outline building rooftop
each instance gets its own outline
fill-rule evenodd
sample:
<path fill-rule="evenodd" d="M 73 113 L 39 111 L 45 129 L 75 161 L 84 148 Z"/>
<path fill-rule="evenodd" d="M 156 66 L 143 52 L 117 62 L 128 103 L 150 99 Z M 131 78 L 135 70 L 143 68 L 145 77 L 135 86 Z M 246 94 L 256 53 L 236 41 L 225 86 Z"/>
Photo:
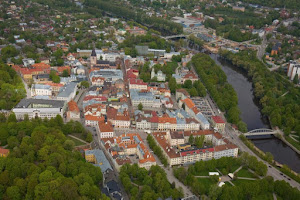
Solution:
<path fill-rule="evenodd" d="M 64 98 L 64 97 L 66 98 L 70 96 L 73 91 L 74 93 L 75 88 L 77 87 L 77 83 L 75 82 L 71 82 L 65 85 L 65 86 L 61 88 L 59 94 L 58 93 L 57 97 Z"/>
<path fill-rule="evenodd" d="M 60 108 L 64 107 L 65 102 L 64 101 L 56 100 L 49 100 L 39 99 L 35 99 L 29 98 L 31 99 L 27 99 L 23 98 L 15 107 L 16 108 L 44 108 L 45 106 L 51 108 Z"/>
<path fill-rule="evenodd" d="M 93 165 L 100 167 L 103 174 L 107 169 L 111 169 L 112 171 L 112 168 L 103 151 L 99 149 L 95 149 L 93 150 L 86 150 L 85 153 L 87 155 L 91 155 L 91 154 L 95 156 L 96 163 Z"/>
<path fill-rule="evenodd" d="M 225 121 L 219 116 L 212 116 L 212 120 L 216 123 L 225 123 Z"/>

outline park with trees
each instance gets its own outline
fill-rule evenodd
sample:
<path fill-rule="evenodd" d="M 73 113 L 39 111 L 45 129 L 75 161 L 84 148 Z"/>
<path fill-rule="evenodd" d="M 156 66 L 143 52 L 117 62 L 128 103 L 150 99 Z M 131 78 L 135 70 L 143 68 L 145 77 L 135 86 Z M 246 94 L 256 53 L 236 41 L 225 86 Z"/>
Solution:
<path fill-rule="evenodd" d="M 120 179 L 127 193 L 130 194 L 130 199 L 134 200 L 143 199 L 152 200 L 156 200 L 160 198 L 165 199 L 169 198 L 176 199 L 183 197 L 183 193 L 182 188 L 176 188 L 174 183 L 169 183 L 165 172 L 161 167 L 157 166 L 152 166 L 148 171 L 144 168 L 139 168 L 137 164 L 130 165 L 126 164 L 121 167 L 120 174 Z"/>
<path fill-rule="evenodd" d="M 27 199 L 110 199 L 102 194 L 99 186 L 102 182 L 102 174 L 100 168 L 86 162 L 80 153 L 74 150 L 74 142 L 66 137 L 67 134 L 73 131 L 71 125 L 64 125 L 61 117 L 59 116 L 50 120 L 46 119 L 44 120 L 38 119 L 28 120 L 28 118 L 21 122 L 17 122 L 13 113 L 7 119 L 1 114 L 0 133 L 1 146 L 7 143 L 11 153 L 6 158 L 0 157 L 0 199 L 12 199 L 16 200 Z"/>
<path fill-rule="evenodd" d="M 286 199 L 297 199 L 300 194 L 296 188 L 292 188 L 289 184 L 283 181 L 274 181 L 272 177 L 266 176 L 267 170 L 267 166 L 260 161 L 258 161 L 256 157 L 252 156 L 247 153 L 243 153 L 240 157 L 236 158 L 230 157 L 224 157 L 216 160 L 214 159 L 207 161 L 199 161 L 187 168 L 185 167 L 173 167 L 173 173 L 177 179 L 189 187 L 194 194 L 200 197 L 208 197 L 211 199 L 219 199 L 223 200 L 234 199 L 238 200 L 243 199 L 273 199 L 273 194 L 274 192 L 277 198 Z M 227 184 L 221 187 L 217 187 L 218 177 L 212 176 L 205 178 L 202 176 L 207 176 L 209 172 L 213 172 L 217 169 L 224 175 L 238 171 L 234 176 L 234 178 L 230 181 L 235 185 Z M 251 178 L 254 180 L 244 180 L 236 178 L 242 176 Z M 283 192 L 285 190 L 290 192 L 288 194 Z"/>

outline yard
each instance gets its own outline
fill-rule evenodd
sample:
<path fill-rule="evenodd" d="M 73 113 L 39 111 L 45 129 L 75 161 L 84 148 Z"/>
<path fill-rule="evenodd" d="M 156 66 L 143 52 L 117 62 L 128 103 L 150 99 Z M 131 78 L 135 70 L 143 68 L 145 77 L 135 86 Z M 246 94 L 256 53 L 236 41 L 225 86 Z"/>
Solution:
<path fill-rule="evenodd" d="M 256 176 L 247 169 L 243 168 L 239 170 L 236 174 L 237 177 L 241 177 L 252 178 L 256 178 Z"/>
<path fill-rule="evenodd" d="M 67 139 L 72 140 L 75 144 L 75 146 L 80 146 L 86 144 L 76 139 L 69 136 L 67 136 Z"/>

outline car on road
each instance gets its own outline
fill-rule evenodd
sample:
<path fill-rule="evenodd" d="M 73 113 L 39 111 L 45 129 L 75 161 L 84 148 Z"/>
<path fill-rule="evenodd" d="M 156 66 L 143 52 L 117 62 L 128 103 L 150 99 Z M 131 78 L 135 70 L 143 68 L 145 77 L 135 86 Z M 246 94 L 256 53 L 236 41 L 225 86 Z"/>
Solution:
<path fill-rule="evenodd" d="M 270 166 L 269 164 L 269 168 L 273 168 Z"/>
<path fill-rule="evenodd" d="M 286 179 L 290 180 L 292 179 L 288 178 Z"/>
<path fill-rule="evenodd" d="M 283 175 L 283 173 L 280 173 L 280 175 Z"/>

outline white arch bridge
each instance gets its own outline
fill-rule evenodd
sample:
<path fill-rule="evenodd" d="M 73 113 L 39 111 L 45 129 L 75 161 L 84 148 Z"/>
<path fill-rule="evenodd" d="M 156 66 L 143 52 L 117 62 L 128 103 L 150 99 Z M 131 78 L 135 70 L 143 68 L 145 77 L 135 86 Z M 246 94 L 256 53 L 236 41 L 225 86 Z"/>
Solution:
<path fill-rule="evenodd" d="M 255 129 L 250 131 L 246 133 L 243 134 L 246 136 L 251 136 L 266 135 L 273 135 L 279 132 L 276 130 L 269 129 L 263 128 L 260 129 Z"/>

